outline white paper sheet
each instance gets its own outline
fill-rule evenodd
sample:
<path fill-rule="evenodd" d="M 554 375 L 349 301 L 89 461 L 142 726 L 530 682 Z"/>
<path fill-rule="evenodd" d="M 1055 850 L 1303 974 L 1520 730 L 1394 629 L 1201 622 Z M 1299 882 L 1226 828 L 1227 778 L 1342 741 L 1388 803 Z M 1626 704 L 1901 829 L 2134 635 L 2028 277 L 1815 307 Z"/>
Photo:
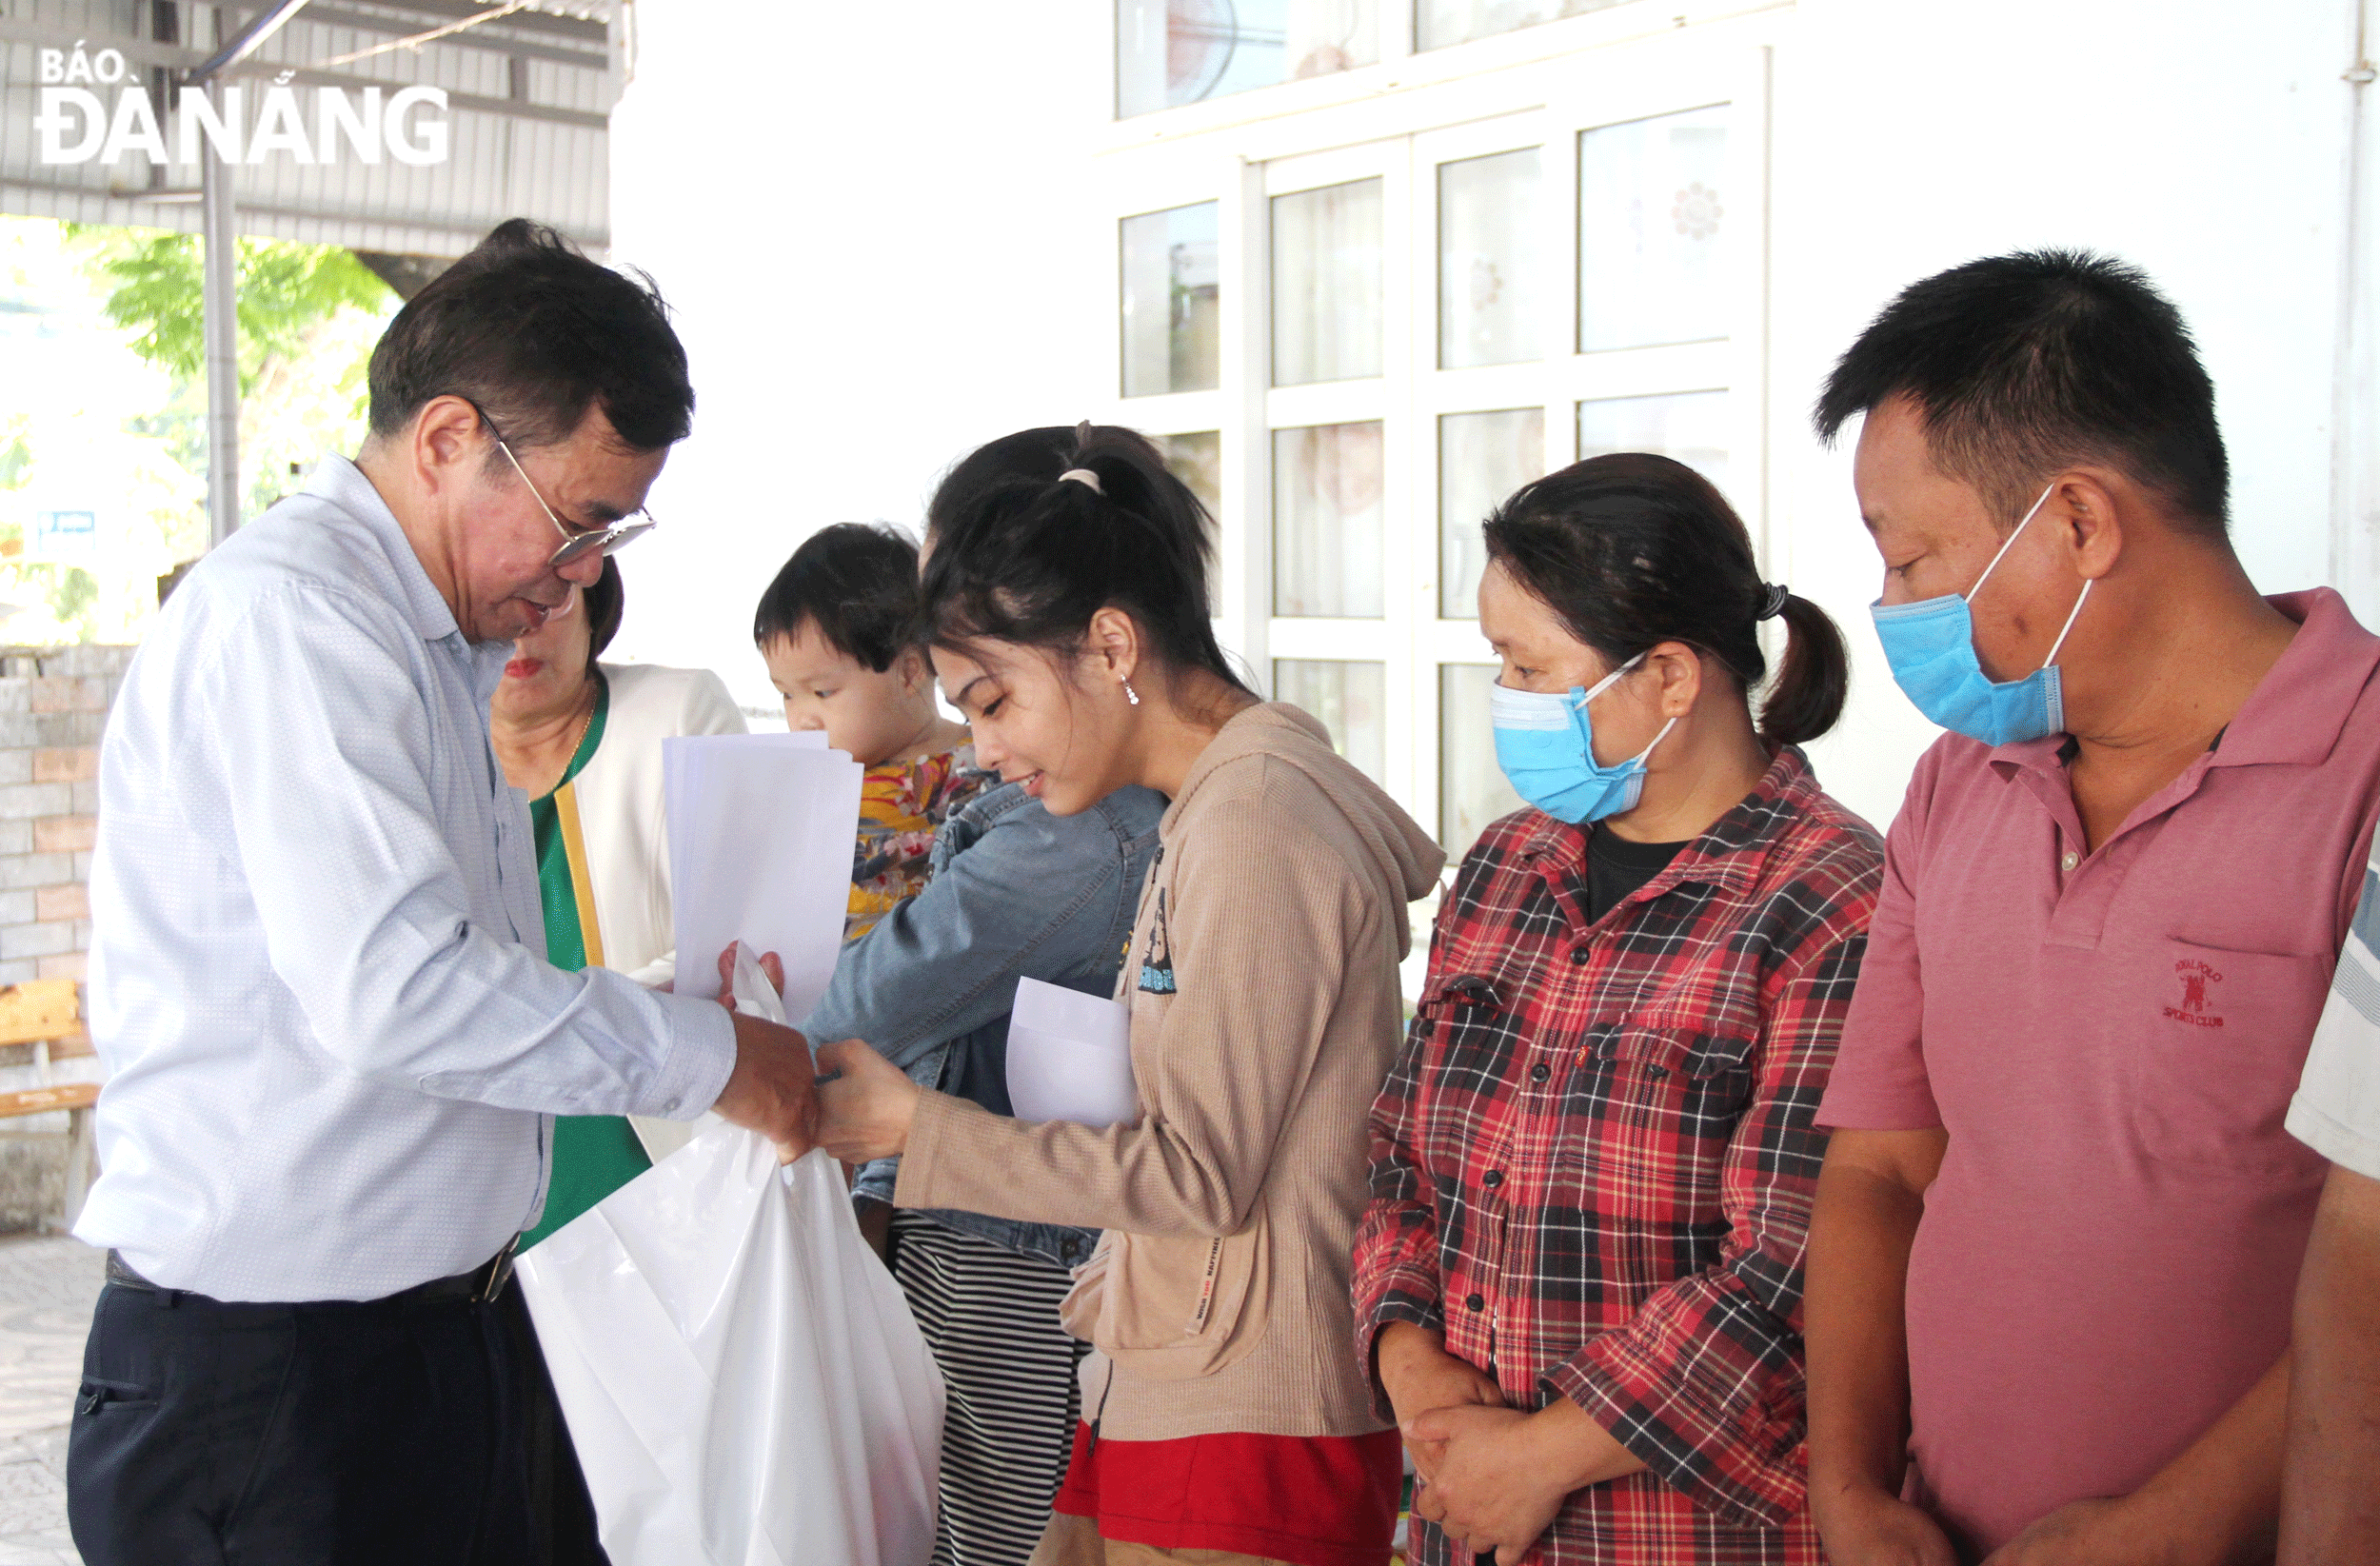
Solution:
<path fill-rule="evenodd" d="M 1124 1003 L 1026 978 L 1020 980 L 1007 1035 L 1007 1084 L 1016 1115 L 1026 1121 L 1068 1121 L 1097 1126 L 1135 1122 L 1140 1118 L 1129 1050 L 1129 1007 Z"/>
<path fill-rule="evenodd" d="M 831 978 L 847 905 L 863 768 L 841 752 L 825 748 L 823 734 L 811 733 L 676 737 L 664 741 L 664 769 L 677 941 L 676 993 L 707 999 L 719 995 L 718 955 L 732 941 L 744 940 L 784 961 L 786 1013 L 805 1018 Z"/>

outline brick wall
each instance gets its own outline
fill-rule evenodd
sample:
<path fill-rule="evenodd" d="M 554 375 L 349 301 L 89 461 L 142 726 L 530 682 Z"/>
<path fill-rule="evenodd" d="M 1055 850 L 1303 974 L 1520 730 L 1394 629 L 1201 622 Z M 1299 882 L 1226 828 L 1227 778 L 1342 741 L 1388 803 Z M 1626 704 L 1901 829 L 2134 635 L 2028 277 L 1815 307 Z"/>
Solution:
<path fill-rule="evenodd" d="M 123 646 L 78 645 L 48 648 L 0 648 L 0 985 L 35 978 L 82 978 L 89 939 L 87 883 L 97 809 L 97 748 L 105 718 L 133 649 Z"/>
<path fill-rule="evenodd" d="M 37 978 L 83 978 L 90 933 L 87 883 L 96 819 L 98 745 L 104 722 L 133 648 L 87 644 L 62 647 L 0 647 L 0 986 Z M 67 1117 L 60 1113 L 0 1120 L 0 1232 L 27 1229 L 52 1221 L 62 1206 L 67 1164 Z M 0 1046 L 0 1091 L 101 1079 L 97 1060 L 87 1056 L 42 1064 L 32 1045 Z"/>

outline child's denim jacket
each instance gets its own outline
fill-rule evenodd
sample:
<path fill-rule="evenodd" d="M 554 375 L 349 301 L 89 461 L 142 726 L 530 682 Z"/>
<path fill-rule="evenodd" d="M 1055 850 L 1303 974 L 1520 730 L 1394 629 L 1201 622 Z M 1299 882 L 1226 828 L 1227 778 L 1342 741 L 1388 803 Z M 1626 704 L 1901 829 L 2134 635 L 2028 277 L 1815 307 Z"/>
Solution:
<path fill-rule="evenodd" d="M 927 884 L 843 951 L 825 995 L 801 1026 L 815 1044 L 854 1037 L 867 1042 L 921 1083 L 1003 1115 L 1013 1113 L 1005 1084 L 1005 1036 L 1018 979 L 1027 977 L 1104 997 L 1112 995 L 1167 802 L 1152 790 L 1128 786 L 1072 817 L 1053 817 L 1018 783 L 992 787 L 952 814 L 937 833 Z M 1088 1260 L 1097 1232 L 936 1209 L 930 1216 L 955 1229 L 1067 1268 Z M 898 1161 L 887 1158 L 863 1167 L 854 1199 L 890 1202 Z"/>

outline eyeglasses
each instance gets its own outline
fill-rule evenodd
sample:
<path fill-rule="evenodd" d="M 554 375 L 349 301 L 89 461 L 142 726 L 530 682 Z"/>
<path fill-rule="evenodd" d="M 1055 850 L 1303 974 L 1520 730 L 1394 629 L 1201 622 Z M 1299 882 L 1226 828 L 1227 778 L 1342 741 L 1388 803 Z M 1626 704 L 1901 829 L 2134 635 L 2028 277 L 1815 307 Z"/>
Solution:
<path fill-rule="evenodd" d="M 588 530 L 572 528 L 552 509 L 486 412 L 471 403 L 491 438 L 506 457 L 565 541 L 548 559 L 547 567 L 557 570 L 592 556 L 610 556 L 657 525 L 648 509 L 643 507 L 615 523 Z"/>

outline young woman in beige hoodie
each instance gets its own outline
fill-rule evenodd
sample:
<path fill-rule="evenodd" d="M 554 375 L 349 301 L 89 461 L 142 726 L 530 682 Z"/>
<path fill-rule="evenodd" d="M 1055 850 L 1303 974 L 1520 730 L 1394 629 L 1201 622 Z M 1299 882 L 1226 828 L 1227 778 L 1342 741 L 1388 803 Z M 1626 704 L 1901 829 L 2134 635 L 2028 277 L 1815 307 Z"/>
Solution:
<path fill-rule="evenodd" d="M 1386 1560 L 1401 1477 L 1398 1437 L 1375 1413 L 1356 1354 L 1348 1286 L 1354 1233 L 1366 1199 L 1367 1111 L 1396 1052 L 1402 1019 L 1396 966 L 1410 943 L 1406 904 L 1431 888 L 1442 852 L 1379 788 L 1334 752 L 1323 725 L 1295 707 L 1261 702 L 1230 672 L 1210 630 L 1205 512 L 1138 434 L 1084 425 L 1070 444 L 1037 430 L 992 444 L 956 468 L 936 499 L 923 585 L 927 637 L 943 689 L 972 723 L 979 757 L 1064 816 L 1133 783 L 1170 799 L 1117 997 L 1129 1005 L 1138 1119 L 1109 1127 L 1020 1121 L 919 1087 L 858 1041 L 823 1050 L 822 1142 L 844 1160 L 902 1155 L 896 1202 L 1105 1230 L 1066 1307 L 1067 1325 L 1093 1344 L 1075 1456 L 1035 1562 L 1279 1561 L 1304 1566 L 1378 1566 Z"/>

